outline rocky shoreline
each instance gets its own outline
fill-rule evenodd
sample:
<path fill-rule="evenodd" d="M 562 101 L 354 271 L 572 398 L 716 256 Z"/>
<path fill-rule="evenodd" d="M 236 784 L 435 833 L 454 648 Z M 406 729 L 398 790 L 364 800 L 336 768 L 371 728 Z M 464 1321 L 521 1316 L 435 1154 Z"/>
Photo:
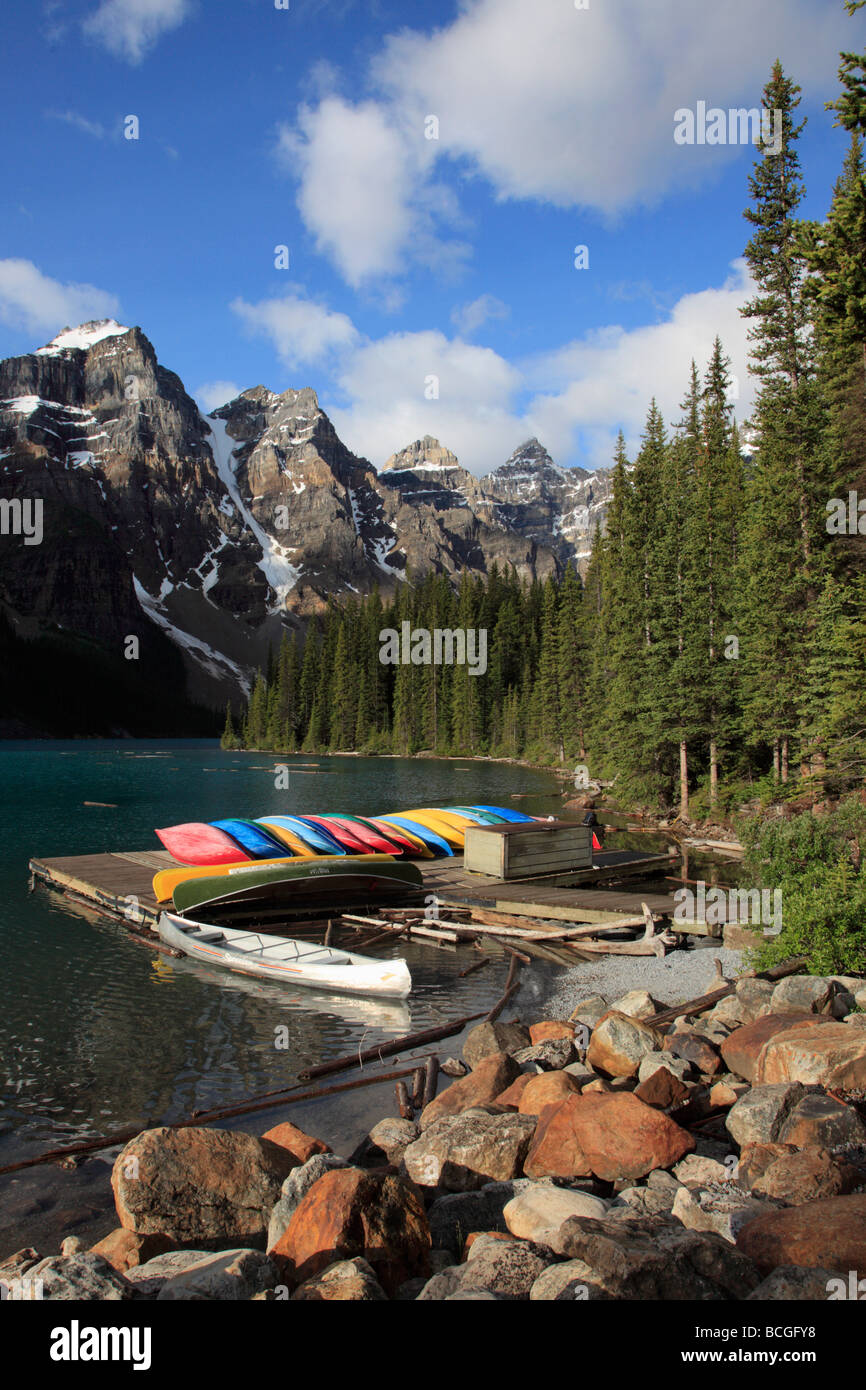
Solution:
<path fill-rule="evenodd" d="M 450 1082 L 412 1119 L 383 1117 L 346 1158 L 291 1124 L 280 1124 L 262 1136 L 202 1127 L 149 1129 L 129 1142 L 114 1162 L 112 1183 L 119 1226 L 89 1250 L 74 1236 L 53 1256 L 25 1248 L 0 1264 L 4 1297 L 59 1300 L 333 1301 L 828 1300 L 847 1297 L 866 1272 L 866 1012 L 866 980 L 792 975 L 776 983 L 750 974 L 709 1011 L 670 1020 L 647 990 L 632 990 L 622 998 L 584 997 L 569 1018 L 480 1023 L 466 1035 L 461 1058 L 442 1063 Z"/>

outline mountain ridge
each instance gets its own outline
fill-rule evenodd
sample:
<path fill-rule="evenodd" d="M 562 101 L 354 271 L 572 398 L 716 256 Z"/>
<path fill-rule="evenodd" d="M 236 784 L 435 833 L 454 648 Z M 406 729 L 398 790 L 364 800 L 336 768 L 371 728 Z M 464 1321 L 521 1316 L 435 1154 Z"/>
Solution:
<path fill-rule="evenodd" d="M 242 693 L 284 625 L 300 627 L 336 595 L 395 589 L 409 573 L 486 571 L 490 565 L 513 566 L 522 577 L 543 579 L 570 561 L 583 565 L 596 520 L 603 520 L 609 475 L 558 467 L 537 440 L 524 441 L 504 464 L 480 479 L 429 434 L 397 451 L 380 470 L 343 444 L 312 386 L 276 393 L 259 383 L 205 415 L 176 374 L 163 366 L 142 328 L 96 319 L 64 330 L 36 351 L 0 361 L 0 498 L 42 497 L 48 546 L 21 547 L 10 534 L 0 538 L 0 609 L 17 633 L 30 638 L 55 628 L 115 650 L 144 623 L 158 629 L 182 653 L 190 698 L 211 705 Z"/>

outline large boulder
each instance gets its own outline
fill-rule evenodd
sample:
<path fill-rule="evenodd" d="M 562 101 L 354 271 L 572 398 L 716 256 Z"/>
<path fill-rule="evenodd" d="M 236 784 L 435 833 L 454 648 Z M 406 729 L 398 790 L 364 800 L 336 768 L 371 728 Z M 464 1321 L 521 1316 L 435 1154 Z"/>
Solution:
<path fill-rule="evenodd" d="M 757 1195 L 775 1198 L 793 1206 L 850 1193 L 862 1182 L 862 1174 L 850 1165 L 833 1157 L 828 1150 L 815 1146 L 780 1156 L 770 1163 L 762 1174 L 752 1185 L 752 1192 Z"/>
<path fill-rule="evenodd" d="M 690 1093 L 689 1088 L 681 1079 L 664 1067 L 659 1067 L 644 1081 L 635 1088 L 634 1096 L 651 1107 L 667 1111 L 674 1107 L 681 1105 L 687 1100 Z"/>
<path fill-rule="evenodd" d="M 315 1155 L 302 1165 L 294 1169 L 283 1182 L 280 1199 L 273 1208 L 270 1215 L 267 1238 L 267 1251 L 273 1249 L 283 1235 L 300 1203 L 313 1184 L 328 1172 L 349 1166 L 345 1159 L 331 1153 Z"/>
<path fill-rule="evenodd" d="M 737 980 L 735 987 L 735 997 L 744 1016 L 743 1022 L 748 1023 L 753 1021 L 769 1008 L 775 985 L 770 981 L 748 976 Z"/>
<path fill-rule="evenodd" d="M 48 1257 L 31 1265 L 21 1277 L 25 1287 L 29 1286 L 41 1291 L 41 1299 L 55 1301 L 124 1301 L 133 1297 L 133 1288 L 124 1275 L 114 1269 L 102 1256 L 89 1252 Z"/>
<path fill-rule="evenodd" d="M 783 979 L 775 986 L 770 1005 L 772 1013 L 800 1012 L 807 1013 L 828 1013 L 835 1017 L 842 1017 L 853 1006 L 854 996 L 845 991 L 837 981 L 830 977 L 795 975 Z"/>
<path fill-rule="evenodd" d="M 626 993 L 611 1004 L 610 1009 L 633 1018 L 644 1019 L 652 1018 L 659 1010 L 660 1006 L 648 991 L 636 989 Z"/>
<path fill-rule="evenodd" d="M 665 1037 L 663 1047 L 674 1056 L 687 1061 L 698 1072 L 704 1075 L 713 1075 L 721 1069 L 721 1059 L 717 1049 L 709 1038 L 694 1032 L 685 1034 L 681 1033 L 670 1034 Z"/>
<path fill-rule="evenodd" d="M 372 1267 L 379 1282 L 389 1295 L 407 1279 L 429 1274 L 431 1241 L 423 1200 L 417 1188 L 403 1176 L 385 1172 L 378 1173 L 354 1168 L 343 1168 L 326 1173 L 306 1193 L 284 1233 L 271 1253 L 287 1277 L 301 1283 L 316 1277 L 337 1261 L 363 1257 Z"/>
<path fill-rule="evenodd" d="M 750 1144 L 765 1144 L 779 1141 L 782 1128 L 789 1115 L 805 1094 L 804 1088 L 797 1082 L 777 1085 L 756 1085 L 738 1099 L 728 1112 L 725 1122 L 727 1130 L 740 1148 Z"/>
<path fill-rule="evenodd" d="M 558 1187 L 545 1183 L 534 1183 L 508 1202 L 503 1213 L 508 1230 L 517 1238 L 536 1242 L 558 1252 L 558 1232 L 563 1223 L 573 1216 L 586 1216 L 601 1219 L 606 1215 L 608 1204 L 605 1200 L 584 1192 Z"/>
<path fill-rule="evenodd" d="M 159 1301 L 247 1301 L 256 1294 L 275 1287 L 279 1279 L 277 1267 L 267 1256 L 258 1251 L 249 1249 L 238 1249 L 219 1252 L 202 1257 L 162 1283 L 157 1296 Z"/>
<path fill-rule="evenodd" d="M 529 1077 L 528 1084 L 522 1091 L 518 1105 L 518 1113 L 539 1116 L 546 1105 L 558 1103 L 569 1095 L 579 1093 L 580 1088 L 576 1080 L 564 1071 L 551 1071 Z"/>
<path fill-rule="evenodd" d="M 827 1021 L 824 1026 L 803 1031 L 802 1024 L 775 1034 L 762 1049 L 755 1070 L 755 1080 L 758 1084 L 797 1081 L 830 1089 L 853 1091 L 866 1089 L 866 1031 L 843 1023 Z M 822 1016 L 808 1016 L 817 1019 Z"/>
<path fill-rule="evenodd" d="M 438 1120 L 448 1116 L 453 1116 L 467 1109 L 491 1103 L 516 1079 L 520 1072 L 520 1067 L 512 1056 L 503 1051 L 486 1055 L 480 1060 L 468 1076 L 454 1082 L 432 1100 L 422 1111 L 419 1122 L 422 1131 Z"/>
<path fill-rule="evenodd" d="M 579 1048 L 568 1038 L 561 1037 L 547 1039 L 521 1050 L 513 1055 L 522 1068 L 537 1071 L 561 1070 L 578 1059 Z"/>
<path fill-rule="evenodd" d="M 628 1093 L 606 1094 L 584 1092 L 548 1108 L 541 1114 L 533 1143 L 524 1163 L 524 1171 L 529 1178 L 546 1176 L 572 1178 L 593 1175 L 607 1181 L 620 1181 L 640 1178 L 655 1168 L 669 1168 L 695 1148 L 695 1139 L 667 1116 Z"/>
<path fill-rule="evenodd" d="M 555 1020 L 543 1020 L 530 1025 L 529 1032 L 531 1045 L 535 1045 L 541 1042 L 554 1039 L 566 1039 L 570 1041 L 574 1039 L 575 1029 L 574 1023 Z"/>
<path fill-rule="evenodd" d="M 766 1274 L 780 1266 L 794 1265 L 809 1268 L 820 1267 L 846 1276 L 853 1269 L 859 1279 L 866 1276 L 866 1194 L 852 1194 L 813 1202 L 772 1212 L 748 1224 L 739 1234 L 736 1245 Z"/>
<path fill-rule="evenodd" d="M 609 1011 L 599 1022 L 593 1031 L 585 1059 L 589 1066 L 610 1076 L 632 1077 L 638 1073 L 641 1061 L 647 1055 L 661 1049 L 662 1043 L 661 1034 L 640 1020 L 621 1013 Z"/>
<path fill-rule="evenodd" d="M 572 1217 L 560 1229 L 559 1238 L 562 1251 L 571 1260 L 575 1279 L 582 1272 L 586 1283 L 598 1286 L 609 1295 L 624 1300 L 693 1300 L 706 1301 L 739 1300 L 760 1282 L 757 1268 L 747 1256 L 717 1235 L 690 1230 L 661 1216 L 622 1221 Z"/>
<path fill-rule="evenodd" d="M 495 1023 L 480 1023 L 468 1033 L 462 1049 L 464 1059 L 470 1068 L 474 1069 L 487 1056 L 503 1052 L 511 1055 L 530 1045 L 530 1037 L 528 1029 L 519 1024 L 494 1022 Z"/>
<path fill-rule="evenodd" d="M 447 1116 L 429 1126 L 418 1141 L 408 1146 L 403 1155 L 403 1165 L 409 1177 L 423 1187 L 438 1187 L 455 1192 L 472 1190 L 491 1182 L 507 1181 L 522 1175 L 524 1162 L 536 1125 L 535 1117 L 507 1112 L 496 1115 L 473 1109 L 458 1116 Z"/>
<path fill-rule="evenodd" d="M 805 1015 L 801 1013 L 791 1012 L 785 1014 L 766 1014 L 730 1034 L 721 1044 L 721 1053 L 727 1068 L 750 1082 L 754 1082 L 758 1060 L 766 1044 L 776 1035 L 794 1027 L 804 1031 L 828 1025 L 832 1022 L 823 1015 Z"/>
<path fill-rule="evenodd" d="M 553 1258 L 552 1253 L 529 1242 L 495 1239 L 482 1234 L 474 1241 L 464 1264 L 446 1269 L 431 1279 L 418 1296 L 418 1301 L 439 1301 L 459 1295 L 463 1296 L 484 1292 L 509 1301 L 528 1299 L 532 1286 Z"/>
<path fill-rule="evenodd" d="M 285 1148 L 246 1134 L 194 1127 L 179 1129 L 162 1127 L 144 1131 L 126 1145 L 115 1161 L 111 1178 L 120 1225 L 139 1234 L 164 1234 L 177 1244 L 198 1244 L 201 1248 L 256 1247 L 264 1244 L 271 1209 L 279 1198 L 283 1181 L 297 1162 Z"/>
<path fill-rule="evenodd" d="M 818 1145 L 832 1149 L 851 1144 L 866 1145 L 866 1129 L 858 1113 L 853 1107 L 822 1093 L 811 1093 L 804 1096 L 787 1117 L 779 1134 L 779 1142 L 794 1145 L 801 1148 L 811 1145 Z"/>

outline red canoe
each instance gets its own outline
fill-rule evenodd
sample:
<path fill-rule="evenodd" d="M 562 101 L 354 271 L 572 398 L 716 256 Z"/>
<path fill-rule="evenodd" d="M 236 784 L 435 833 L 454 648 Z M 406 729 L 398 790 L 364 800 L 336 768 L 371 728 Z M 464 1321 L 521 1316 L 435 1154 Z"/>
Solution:
<path fill-rule="evenodd" d="M 227 864 L 251 860 L 252 856 L 247 853 L 225 832 L 206 823 L 191 822 L 155 830 L 156 835 L 168 851 L 178 863 L 198 866 Z"/>
<path fill-rule="evenodd" d="M 311 816 L 307 818 L 327 827 L 348 849 L 353 848 L 356 853 L 384 853 L 393 854 L 397 852 L 393 843 L 388 840 L 380 833 L 354 820 L 337 815 L 328 815 L 320 818 Z"/>

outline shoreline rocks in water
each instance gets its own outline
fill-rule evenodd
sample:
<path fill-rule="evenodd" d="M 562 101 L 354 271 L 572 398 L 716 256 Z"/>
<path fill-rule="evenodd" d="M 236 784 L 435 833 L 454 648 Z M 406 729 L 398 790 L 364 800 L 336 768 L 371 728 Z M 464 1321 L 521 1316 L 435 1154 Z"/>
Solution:
<path fill-rule="evenodd" d="M 861 981 L 793 976 L 778 985 L 744 976 L 731 996 L 698 1016 L 654 1026 L 659 1002 L 645 989 L 630 989 L 621 999 L 587 995 L 568 1019 L 554 1016 L 481 1024 L 467 1034 L 455 1076 L 413 1120 L 385 1116 L 345 1159 L 292 1124 L 280 1124 L 260 1138 L 216 1129 L 150 1129 L 130 1141 L 116 1159 L 112 1177 L 119 1227 L 88 1251 L 74 1238 L 46 1258 L 28 1247 L 0 1264 L 0 1278 L 15 1297 L 16 1282 L 41 1281 L 42 1297 L 55 1300 L 364 1301 L 805 1300 L 831 1298 L 839 1278 L 866 1277 L 866 1029 L 853 1000 Z"/>

